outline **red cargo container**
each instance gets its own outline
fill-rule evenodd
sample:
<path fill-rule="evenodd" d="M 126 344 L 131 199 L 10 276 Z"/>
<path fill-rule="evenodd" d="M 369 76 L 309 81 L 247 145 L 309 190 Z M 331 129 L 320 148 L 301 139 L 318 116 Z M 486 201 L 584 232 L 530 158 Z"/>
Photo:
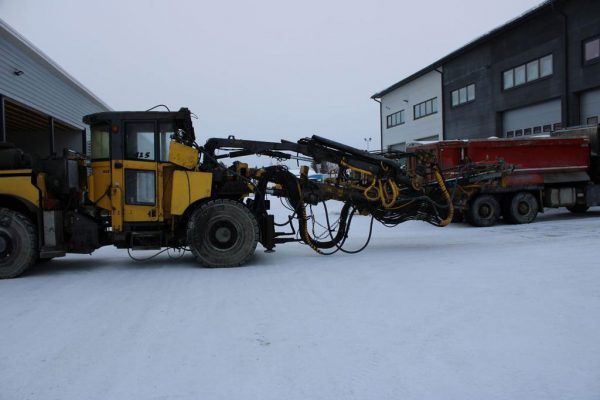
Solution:
<path fill-rule="evenodd" d="M 530 223 L 544 207 L 555 207 L 566 206 L 574 212 L 582 212 L 592 205 L 597 205 L 599 194 L 598 185 L 594 185 L 590 176 L 591 169 L 590 142 L 589 137 L 538 137 L 507 139 L 483 139 L 459 141 L 445 141 L 421 145 L 418 149 L 429 151 L 436 155 L 440 167 L 445 173 L 445 177 L 457 190 L 453 190 L 454 201 L 459 216 L 464 215 L 471 224 L 478 226 L 489 226 L 494 224 L 501 216 L 513 223 Z M 479 181 L 466 179 L 466 172 L 485 165 L 496 166 L 497 174 L 489 174 Z"/>

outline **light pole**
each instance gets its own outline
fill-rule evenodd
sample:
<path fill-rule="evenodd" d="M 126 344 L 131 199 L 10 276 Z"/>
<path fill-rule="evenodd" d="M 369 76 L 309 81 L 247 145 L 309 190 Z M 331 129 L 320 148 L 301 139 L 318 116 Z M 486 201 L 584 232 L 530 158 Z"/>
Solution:
<path fill-rule="evenodd" d="M 369 151 L 370 143 L 372 139 L 371 137 L 367 138 L 363 138 L 366 143 L 366 150 Z"/>

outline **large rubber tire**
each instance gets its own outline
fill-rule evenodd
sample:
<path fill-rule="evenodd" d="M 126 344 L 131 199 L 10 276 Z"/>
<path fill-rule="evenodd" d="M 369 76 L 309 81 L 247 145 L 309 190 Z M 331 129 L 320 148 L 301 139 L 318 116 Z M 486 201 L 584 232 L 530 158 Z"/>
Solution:
<path fill-rule="evenodd" d="M 533 222 L 537 216 L 539 208 L 538 202 L 533 194 L 526 192 L 520 192 L 513 195 L 508 206 L 508 221 L 514 224 L 524 224 Z"/>
<path fill-rule="evenodd" d="M 243 264 L 254 254 L 259 238 L 259 230 L 257 221 L 248 208 L 239 202 L 226 199 L 218 199 L 206 203 L 197 208 L 192 214 L 188 224 L 187 233 L 188 244 L 197 260 L 200 264 L 206 267 L 235 267 Z"/>
<path fill-rule="evenodd" d="M 567 207 L 568 210 L 573 213 L 578 214 L 582 214 L 586 212 L 589 208 L 590 207 L 584 204 L 575 204 L 575 205 Z"/>
<path fill-rule="evenodd" d="M 473 226 L 482 227 L 487 227 L 492 226 L 496 223 L 500 216 L 501 212 L 500 206 L 498 200 L 492 195 L 483 194 L 478 196 L 472 201 L 466 214 L 468 222 Z"/>
<path fill-rule="evenodd" d="M 15 211 L 4 208 L 0 208 L 0 279 L 14 278 L 20 275 L 24 272 L 36 262 L 38 254 L 36 229 L 32 222 L 25 216 Z"/>

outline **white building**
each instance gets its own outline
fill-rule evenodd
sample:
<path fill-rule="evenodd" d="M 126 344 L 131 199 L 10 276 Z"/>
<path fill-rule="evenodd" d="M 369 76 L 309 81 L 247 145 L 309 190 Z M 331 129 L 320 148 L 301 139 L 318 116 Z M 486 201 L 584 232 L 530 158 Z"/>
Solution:
<path fill-rule="evenodd" d="M 407 144 L 416 141 L 422 141 L 441 140 L 443 132 L 442 103 L 442 78 L 441 69 L 434 69 L 420 76 L 412 76 L 381 92 L 371 97 L 380 103 L 381 135 L 382 150 L 404 150 Z"/>

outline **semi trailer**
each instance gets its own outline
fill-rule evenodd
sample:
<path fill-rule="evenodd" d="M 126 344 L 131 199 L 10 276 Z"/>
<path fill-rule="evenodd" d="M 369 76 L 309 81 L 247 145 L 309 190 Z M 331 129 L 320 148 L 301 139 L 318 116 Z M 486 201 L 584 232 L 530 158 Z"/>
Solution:
<path fill-rule="evenodd" d="M 598 140 L 599 136 L 599 126 L 586 126 L 553 132 L 547 137 L 492 138 L 488 139 L 454 140 L 414 145 L 408 149 L 409 153 L 416 150 L 429 152 L 435 156 L 446 180 L 455 208 L 454 221 L 465 219 L 474 226 L 492 226 L 501 218 L 510 223 L 522 224 L 534 221 L 538 213 L 547 208 L 565 207 L 575 213 L 583 213 L 590 207 L 600 205 L 600 166 Z M 472 170 L 475 166 L 480 169 L 487 164 L 486 172 L 475 176 Z M 476 178 L 464 184 L 465 174 Z"/>

